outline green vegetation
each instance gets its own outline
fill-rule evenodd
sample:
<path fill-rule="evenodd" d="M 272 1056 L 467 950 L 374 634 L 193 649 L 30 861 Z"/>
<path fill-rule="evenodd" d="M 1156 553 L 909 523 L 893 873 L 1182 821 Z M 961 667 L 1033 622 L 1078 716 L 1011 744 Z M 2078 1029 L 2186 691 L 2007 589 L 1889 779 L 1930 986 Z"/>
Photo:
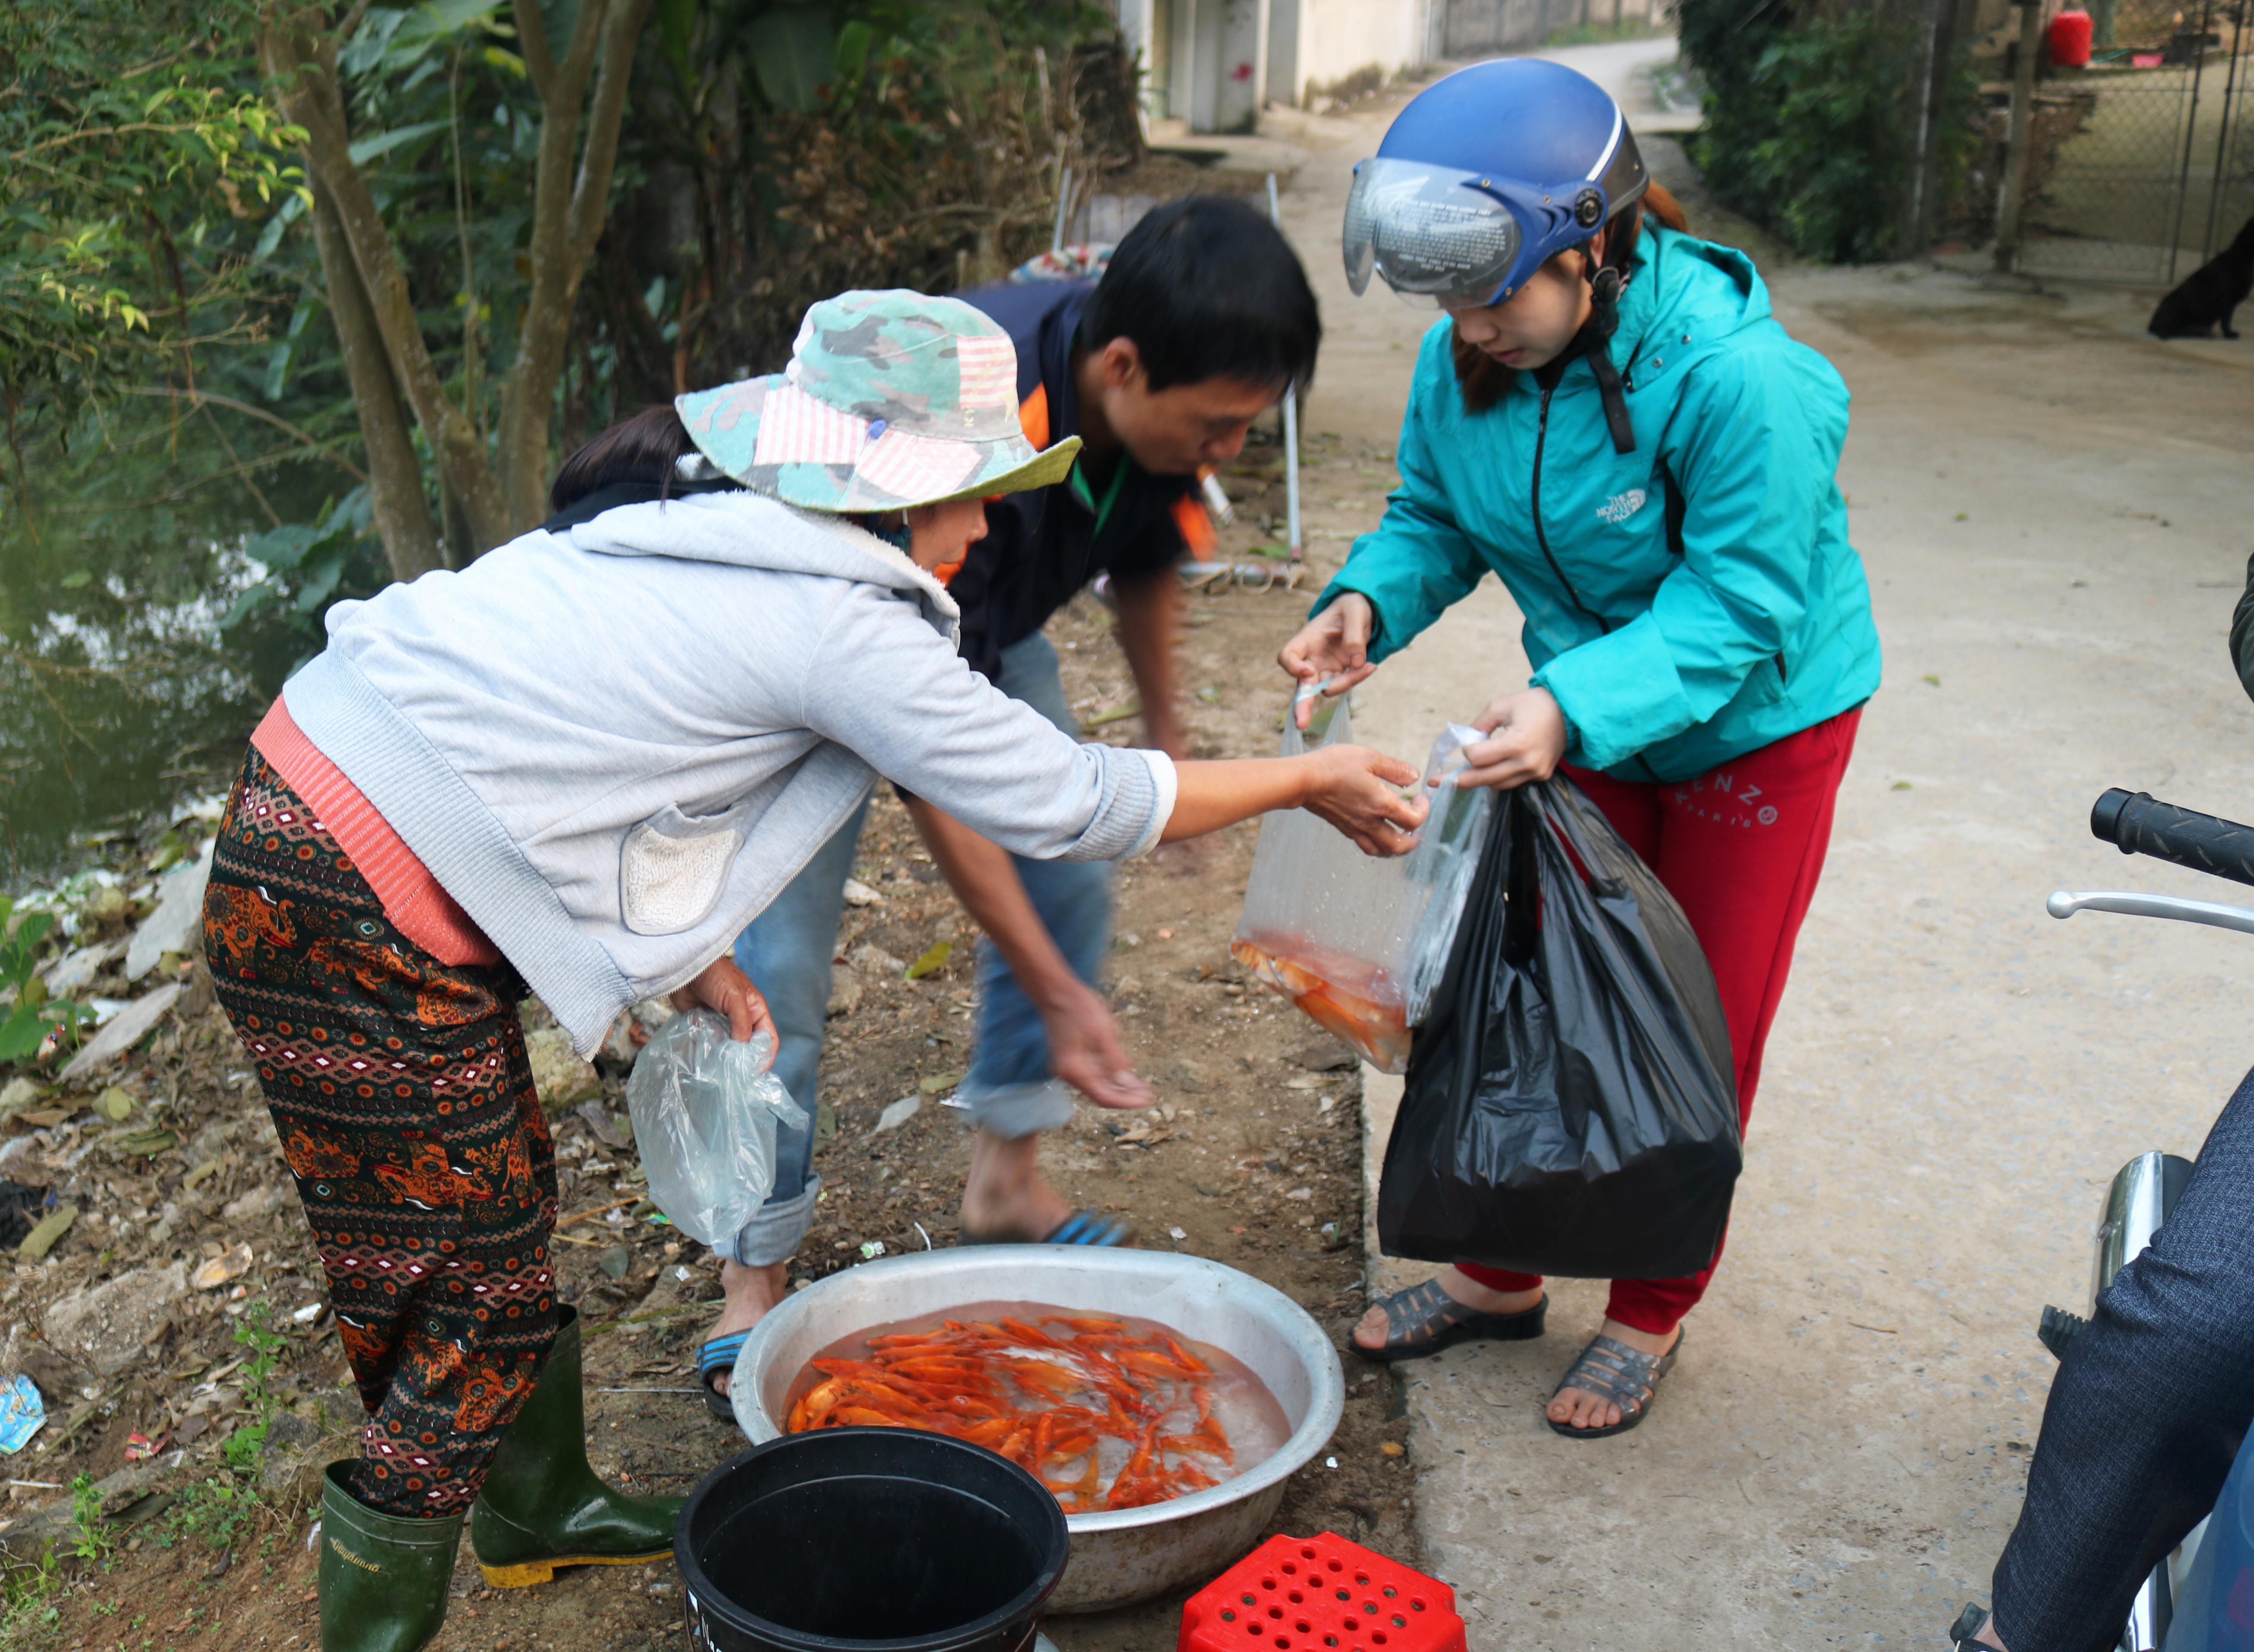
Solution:
<path fill-rule="evenodd" d="M 115 1529 L 102 1514 L 103 1495 L 91 1474 L 80 1472 L 71 1482 L 73 1532 L 68 1552 L 83 1563 L 105 1565 L 116 1545 Z"/>
<path fill-rule="evenodd" d="M 216 1478 L 185 1485 L 164 1516 L 164 1528 L 154 1535 L 157 1546 L 168 1549 L 183 1541 L 198 1541 L 214 1550 L 230 1548 L 244 1523 L 257 1513 L 262 1504 L 256 1487 Z"/>
<path fill-rule="evenodd" d="M 15 1648 L 49 1641 L 61 1616 L 54 1600 L 65 1586 L 60 1562 L 50 1544 L 35 1562 L 0 1561 L 0 1647 Z"/>
<path fill-rule="evenodd" d="M 225 761 L 290 669 L 319 645 L 326 608 L 436 566 L 457 567 L 538 520 L 556 459 L 625 411 L 780 362 L 806 304 L 847 285 L 937 289 L 993 277 L 1045 243 L 1060 166 L 1081 175 L 1136 152 L 1131 74 L 1107 14 L 1082 0 L 431 0 L 257 5 L 248 0 L 18 0 L 0 18 L 0 878 L 47 869 L 88 826 L 122 826 Z"/>
<path fill-rule="evenodd" d="M 1926 68 L 1922 38 L 1909 11 L 1886 4 L 1847 5 L 1764 0 L 1749 7 L 1734 0 L 1678 0 L 1677 20 L 1683 57 L 1704 80 L 1704 126 L 1685 145 L 1717 195 L 1813 259 L 1854 262 L 1901 255 L 1908 205 L 1918 185 L 1921 106 Z M 1941 106 L 1926 113 L 1937 150 L 1936 201 L 1948 199 L 1976 143 L 1968 118 L 1976 87 L 1959 52 L 1943 67 Z"/>
<path fill-rule="evenodd" d="M 0 896 L 0 993 L 12 993 L 12 1003 L 0 1006 L 0 1061 L 24 1061 L 36 1055 L 51 1033 L 73 1039 L 82 1024 L 91 1019 L 91 1011 L 66 1000 L 50 999 L 34 967 L 38 949 L 55 920 L 52 912 L 31 911 L 11 924 L 14 903 L 8 897 Z"/>
<path fill-rule="evenodd" d="M 227 1465 L 238 1474 L 255 1475 L 262 1464 L 276 1404 L 268 1391 L 267 1384 L 287 1344 L 287 1338 L 270 1328 L 271 1304 L 262 1298 L 247 1305 L 234 1330 L 234 1341 L 253 1352 L 239 1372 L 250 1421 L 235 1429 L 221 1446 Z"/>

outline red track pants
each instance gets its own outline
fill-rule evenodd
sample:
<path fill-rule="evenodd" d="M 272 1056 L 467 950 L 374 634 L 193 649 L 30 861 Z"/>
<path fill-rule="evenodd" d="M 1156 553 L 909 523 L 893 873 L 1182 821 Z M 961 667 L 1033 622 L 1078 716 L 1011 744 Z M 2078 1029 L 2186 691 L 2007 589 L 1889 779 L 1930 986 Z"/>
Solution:
<path fill-rule="evenodd" d="M 1754 751 L 1689 781 L 1642 784 L 1573 768 L 1567 770 L 1682 905 L 1715 974 L 1732 1036 L 1741 1126 L 1749 1121 L 1765 1042 L 1786 986 L 1796 936 L 1817 885 L 1830 834 L 1836 794 L 1851 756 L 1859 708 Z M 1640 1331 L 1663 1336 L 1701 1300 L 1718 1261 L 1695 1275 L 1670 1279 L 1613 1281 L 1606 1316 Z M 1464 1275 L 1496 1291 L 1522 1292 L 1541 1286 L 1541 1277 L 1471 1264 L 1459 1264 Z"/>

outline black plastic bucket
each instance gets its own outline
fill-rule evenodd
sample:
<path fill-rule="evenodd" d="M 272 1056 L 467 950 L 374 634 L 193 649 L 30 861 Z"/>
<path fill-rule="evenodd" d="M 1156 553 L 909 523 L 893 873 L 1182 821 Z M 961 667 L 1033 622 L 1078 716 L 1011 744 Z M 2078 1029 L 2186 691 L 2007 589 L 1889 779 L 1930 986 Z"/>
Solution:
<path fill-rule="evenodd" d="M 833 1652 L 839 1649 L 882 1649 L 884 1652 L 1026 1652 L 1034 1639 L 1040 1606 L 1059 1582 L 1069 1554 L 1067 1523 L 1055 1497 L 1026 1469 L 986 1449 L 940 1435 L 900 1428 L 834 1428 L 783 1437 L 747 1451 L 708 1474 L 685 1502 L 673 1546 L 687 1589 L 691 1644 L 719 1652 Z"/>

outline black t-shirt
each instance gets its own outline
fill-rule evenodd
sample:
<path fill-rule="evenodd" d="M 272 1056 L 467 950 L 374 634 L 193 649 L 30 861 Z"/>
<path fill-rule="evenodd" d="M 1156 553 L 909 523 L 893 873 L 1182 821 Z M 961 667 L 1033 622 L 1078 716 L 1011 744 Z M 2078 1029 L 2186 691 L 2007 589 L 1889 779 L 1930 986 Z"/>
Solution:
<path fill-rule="evenodd" d="M 962 610 L 962 655 L 973 668 L 993 680 L 1002 650 L 1033 634 L 1080 589 L 1102 572 L 1127 582 L 1164 571 L 1195 543 L 1211 542 L 1194 476 L 1156 477 L 1139 470 L 1123 451 L 1114 463 L 1125 470 L 1095 478 L 1081 474 L 1048 488 L 1012 495 L 987 505 L 988 534 L 971 549 L 948 588 Z M 1010 333 L 1018 358 L 1018 389 L 1030 435 L 1041 448 L 1081 431 L 1071 361 L 1080 318 L 1095 283 L 1084 282 L 1006 284 L 960 294 Z M 1109 498 L 1099 530 L 1098 506 Z"/>

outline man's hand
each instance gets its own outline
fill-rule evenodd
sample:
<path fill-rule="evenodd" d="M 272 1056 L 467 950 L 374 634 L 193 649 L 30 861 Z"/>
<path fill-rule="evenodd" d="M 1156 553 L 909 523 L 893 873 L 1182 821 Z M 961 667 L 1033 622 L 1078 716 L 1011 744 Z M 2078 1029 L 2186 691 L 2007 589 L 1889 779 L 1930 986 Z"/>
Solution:
<path fill-rule="evenodd" d="M 1333 745 L 1288 761 L 1306 764 L 1311 772 L 1302 805 L 1354 842 L 1368 855 L 1390 857 L 1404 854 L 1414 846 L 1414 833 L 1430 812 L 1424 798 L 1405 798 L 1398 788 L 1417 783 L 1419 772 L 1405 763 L 1363 747 Z"/>
<path fill-rule="evenodd" d="M 1562 759 L 1568 743 L 1567 721 L 1556 699 L 1545 689 L 1537 687 L 1496 698 L 1474 721 L 1474 725 L 1494 737 L 1464 748 L 1469 767 L 1459 775 L 1458 784 L 1511 790 L 1530 781 L 1550 779 Z"/>
<path fill-rule="evenodd" d="M 1303 685 L 1330 680 L 1324 692 L 1328 698 L 1339 695 L 1368 677 L 1376 667 L 1367 660 L 1368 647 L 1375 628 L 1375 610 L 1368 599 L 1358 593 L 1348 592 L 1309 621 L 1278 652 L 1278 666 Z M 1298 728 L 1306 729 L 1312 714 L 1312 700 L 1298 701 L 1294 709 Z"/>
<path fill-rule="evenodd" d="M 733 958 L 723 956 L 669 997 L 674 1007 L 683 1012 L 702 1007 L 715 1010 L 727 1018 L 732 1039 L 745 1042 L 761 1031 L 766 1033 L 779 1049 L 780 1035 L 765 999 Z"/>
<path fill-rule="evenodd" d="M 1155 1098 L 1151 1085 L 1136 1074 L 1112 1013 L 1102 996 L 1074 977 L 1062 987 L 1037 1000 L 1047 1033 L 1053 1071 L 1101 1108 L 1131 1109 L 1148 1105 Z"/>

